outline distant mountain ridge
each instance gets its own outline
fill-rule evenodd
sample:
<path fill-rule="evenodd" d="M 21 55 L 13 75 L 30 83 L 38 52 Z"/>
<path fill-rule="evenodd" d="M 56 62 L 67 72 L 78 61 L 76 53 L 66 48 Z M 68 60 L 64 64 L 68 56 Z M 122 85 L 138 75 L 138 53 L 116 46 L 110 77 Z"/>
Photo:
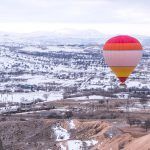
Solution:
<path fill-rule="evenodd" d="M 74 44 L 85 44 L 83 45 L 92 44 L 98 44 L 100 45 L 105 43 L 110 37 L 114 36 L 116 35 L 106 35 L 96 30 L 84 30 L 66 29 L 61 29 L 63 30 L 59 30 L 48 32 L 41 32 L 23 33 L 14 33 L 0 32 L 0 43 L 21 43 L 38 44 L 47 45 L 47 44 L 52 45 L 56 45 L 63 44 L 61 45 Z M 141 41 L 143 45 L 150 45 L 150 37 L 146 36 L 134 35 L 130 35 L 133 36 L 134 36 L 139 39 L 140 43 Z"/>

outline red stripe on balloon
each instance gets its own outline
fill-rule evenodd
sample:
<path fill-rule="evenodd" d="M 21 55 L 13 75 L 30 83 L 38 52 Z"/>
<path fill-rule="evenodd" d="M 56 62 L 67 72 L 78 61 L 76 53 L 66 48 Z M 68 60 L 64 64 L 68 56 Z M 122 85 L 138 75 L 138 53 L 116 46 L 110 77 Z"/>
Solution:
<path fill-rule="evenodd" d="M 128 77 L 118 77 L 121 83 L 124 83 Z"/>
<path fill-rule="evenodd" d="M 110 39 L 105 43 L 140 43 L 138 40 L 132 37 L 125 35 L 120 35 L 122 36 L 117 36 Z"/>

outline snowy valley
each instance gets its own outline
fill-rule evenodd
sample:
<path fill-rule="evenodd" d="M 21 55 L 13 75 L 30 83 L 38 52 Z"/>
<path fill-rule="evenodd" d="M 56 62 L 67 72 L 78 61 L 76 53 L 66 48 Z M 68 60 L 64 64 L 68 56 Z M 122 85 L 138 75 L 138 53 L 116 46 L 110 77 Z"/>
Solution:
<path fill-rule="evenodd" d="M 95 44 L 77 44 L 71 44 L 65 45 L 61 44 L 53 45 L 46 43 L 48 42 L 43 41 L 38 44 L 33 38 L 33 42 L 27 43 L 26 41 L 16 42 L 8 40 L 7 42 L 1 41 L 0 44 L 0 83 L 0 87 L 1 101 L 5 102 L 6 101 L 20 102 L 21 100 L 25 100 L 33 101 L 38 99 L 43 100 L 55 100 L 64 98 L 72 96 L 77 97 L 82 96 L 90 96 L 93 91 L 97 96 L 97 94 L 103 98 L 105 92 L 109 92 L 112 97 L 121 97 L 122 95 L 119 89 L 119 84 L 118 80 L 105 63 L 102 54 L 102 43 L 99 44 L 95 42 Z M 149 92 L 150 87 L 149 82 L 149 72 L 150 62 L 149 58 L 150 54 L 148 46 L 144 45 L 143 57 L 140 63 L 133 73 L 129 78 L 127 82 L 127 86 L 131 96 L 136 97 L 135 89 L 141 92 Z M 111 90 L 118 90 L 117 92 L 111 95 Z M 123 97 L 130 95 L 126 91 Z M 47 95 L 47 98 L 44 98 L 44 95 Z M 89 92 L 89 95 L 85 94 Z M 150 93 L 146 94 L 149 95 Z"/>

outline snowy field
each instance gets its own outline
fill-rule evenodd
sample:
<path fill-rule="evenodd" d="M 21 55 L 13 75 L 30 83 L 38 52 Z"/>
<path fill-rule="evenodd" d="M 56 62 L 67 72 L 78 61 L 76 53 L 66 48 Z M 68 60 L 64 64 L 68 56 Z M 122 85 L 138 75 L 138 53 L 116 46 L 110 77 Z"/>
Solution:
<path fill-rule="evenodd" d="M 82 96 L 78 97 L 68 98 L 69 100 L 96 100 L 107 99 L 111 99 L 109 97 L 105 97 L 105 98 L 102 96 L 97 95 L 93 95 L 91 96 Z M 89 101 L 89 102 L 90 102 L 91 101 Z"/>
<path fill-rule="evenodd" d="M 44 49 L 38 48 L 40 47 L 31 46 L 25 47 L 21 49 L 20 50 L 20 51 L 33 52 L 43 52 L 41 53 L 46 52 L 44 53 L 48 52 L 46 53 L 54 51 L 55 52 L 59 52 L 63 51 L 66 52 L 79 53 L 79 52 L 83 53 L 84 51 L 84 49 L 82 48 L 77 47 L 65 46 L 59 46 L 55 45 L 57 46 L 48 46 Z"/>
<path fill-rule="evenodd" d="M 102 55 L 102 47 L 98 45 L 63 45 L 31 44 L 19 44 L 15 43 L 9 43 L 8 46 L 2 45 L 0 47 L 1 48 L 0 55 L 0 70 L 1 74 L 0 89 L 1 92 L 0 101 L 4 102 L 9 101 L 19 102 L 23 99 L 30 101 L 37 99 L 45 100 L 43 96 L 44 94 L 48 94 L 48 100 L 58 100 L 62 99 L 62 95 L 67 91 L 73 91 L 74 94 L 76 91 L 93 90 L 101 89 L 105 91 L 111 91 L 111 89 L 119 87 L 119 83 L 117 78 L 105 64 Z M 149 67 L 149 59 L 143 58 L 139 65 L 136 67 L 135 71 L 129 78 L 126 83 L 127 84 L 127 88 L 131 88 L 140 90 L 144 89 L 148 91 L 150 88 L 150 84 Z M 88 97 L 89 100 L 96 99 L 103 99 L 103 96 L 98 96 L 94 95 Z M 120 92 L 114 95 L 118 97 L 118 98 L 125 99 L 129 96 L 126 93 L 123 98 Z M 78 97 L 72 98 L 79 100 L 84 100 L 88 98 L 84 96 L 82 97 Z M 145 54 L 149 55 L 149 51 L 145 50 Z M 47 90 L 47 86 L 49 86 L 49 90 Z M 48 93 L 45 91 L 51 91 Z"/>
<path fill-rule="evenodd" d="M 63 96 L 62 97 L 62 93 L 58 92 L 50 92 L 38 91 L 40 92 L 35 92 L 23 93 L 19 93 L 5 94 L 1 94 L 0 97 L 0 101 L 3 102 L 9 102 L 7 101 L 12 102 L 20 102 L 25 100 L 29 101 L 33 101 L 37 99 L 40 99 L 44 101 L 45 100 L 44 95 L 47 94 L 48 96 L 47 100 L 49 101 L 60 100 L 61 100 Z"/>

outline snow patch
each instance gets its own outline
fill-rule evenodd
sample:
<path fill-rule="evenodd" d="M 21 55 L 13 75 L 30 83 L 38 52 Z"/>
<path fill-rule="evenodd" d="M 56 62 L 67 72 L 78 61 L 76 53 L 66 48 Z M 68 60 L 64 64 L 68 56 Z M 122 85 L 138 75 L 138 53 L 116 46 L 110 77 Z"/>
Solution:
<path fill-rule="evenodd" d="M 96 145 L 98 142 L 99 141 L 93 140 L 82 141 L 80 140 L 70 140 L 67 142 L 68 146 L 68 150 L 81 150 L 90 146 Z"/>
<path fill-rule="evenodd" d="M 49 95 L 48 96 L 47 100 L 50 101 L 57 100 L 61 100 L 63 97 L 61 92 L 54 92 L 56 91 L 51 92 L 37 91 L 36 92 L 32 92 L 24 93 L 18 92 L 17 94 L 17 92 L 10 94 L 1 94 L 0 97 L 1 98 L 0 101 L 3 102 L 9 102 L 7 101 L 14 102 L 21 102 L 24 98 L 27 101 L 33 101 L 37 99 L 40 99 L 45 100 L 44 95 L 45 94 Z"/>
<path fill-rule="evenodd" d="M 69 125 L 70 129 L 75 129 L 76 128 L 73 120 L 71 120 L 70 122 L 69 120 Z"/>
<path fill-rule="evenodd" d="M 60 144 L 60 150 L 67 150 L 65 146 L 61 143 Z"/>
<path fill-rule="evenodd" d="M 59 125 L 55 126 L 57 127 L 53 127 L 53 130 L 56 136 L 56 141 L 60 141 L 67 140 L 70 138 L 70 135 L 67 130 L 63 128 Z"/>

